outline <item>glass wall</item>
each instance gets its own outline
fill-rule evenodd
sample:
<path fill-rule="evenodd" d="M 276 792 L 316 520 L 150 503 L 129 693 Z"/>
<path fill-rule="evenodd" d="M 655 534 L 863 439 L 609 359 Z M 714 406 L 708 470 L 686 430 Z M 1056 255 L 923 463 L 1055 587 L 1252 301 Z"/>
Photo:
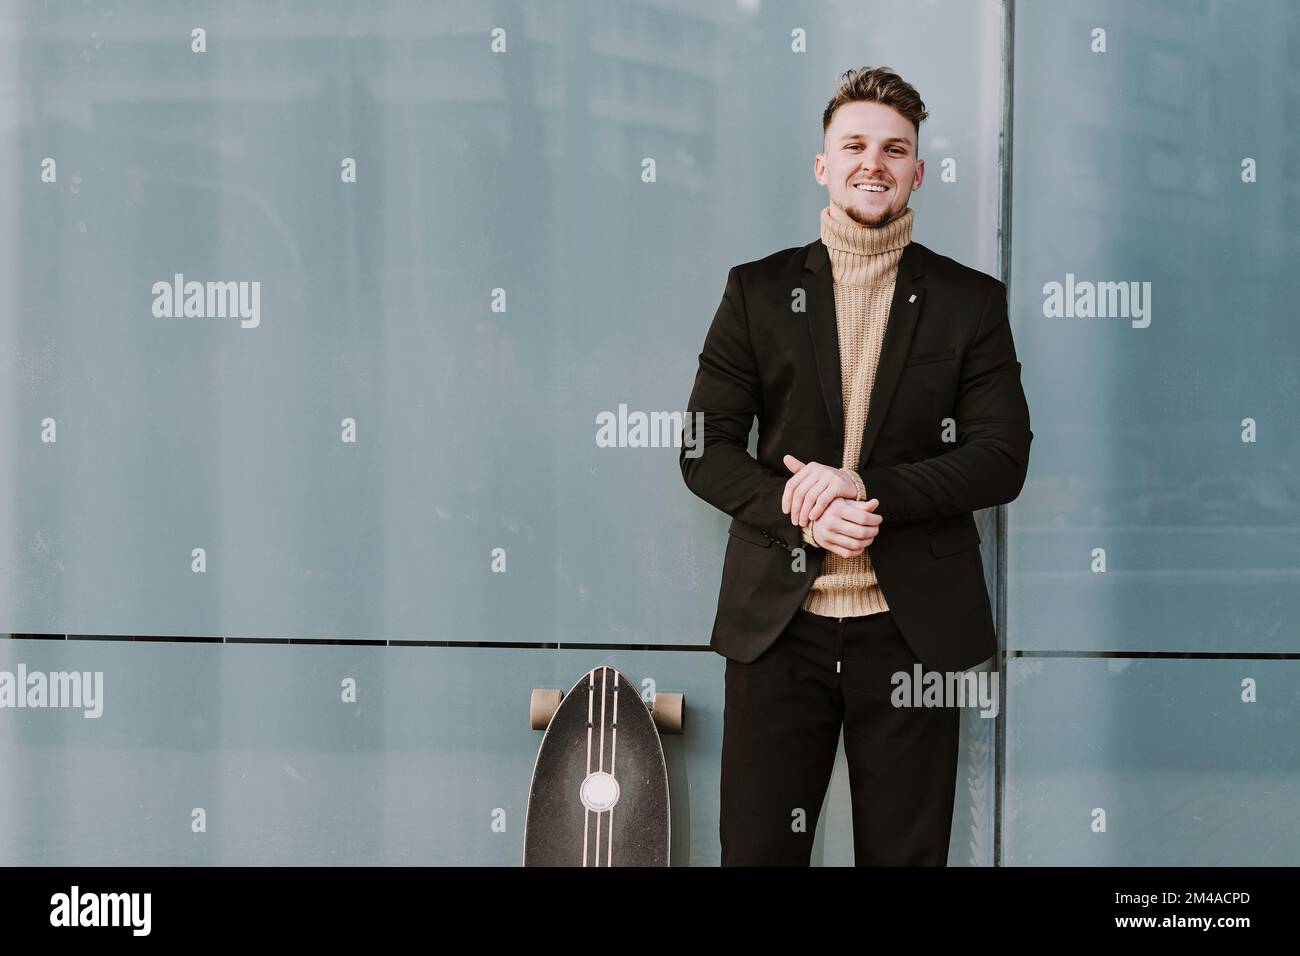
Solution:
<path fill-rule="evenodd" d="M 1002 11 L 997 3 L 873 4 L 714 2 L 303 3 L 276 4 L 10 4 L 3 14 L 0 260 L 6 373 L 0 379 L 0 626 L 10 633 L 79 639 L 0 641 L 0 669 L 103 671 L 102 716 L 11 710 L 0 717 L 0 860 L 7 863 L 173 862 L 516 863 L 538 735 L 526 723 L 531 687 L 566 687 L 594 663 L 615 663 L 644 685 L 688 693 L 688 733 L 666 740 L 674 795 L 674 863 L 715 864 L 723 659 L 708 649 L 727 521 L 682 485 L 675 444 L 604 441 L 602 420 L 684 411 L 702 342 L 731 265 L 814 240 L 826 194 L 811 175 L 823 110 L 844 68 L 888 63 L 919 86 L 934 117 L 922 127 L 921 155 L 958 172 L 916 194 L 916 238 L 985 271 L 995 272 Z M 963 757 L 953 862 L 993 861 L 992 722 L 974 721 Z M 842 755 L 818 835 L 817 863 L 852 863 L 848 794 Z"/>
<path fill-rule="evenodd" d="M 0 863 L 517 863 L 538 735 L 527 724 L 530 688 L 566 688 L 592 665 L 615 664 L 641 687 L 687 694 L 687 733 L 667 737 L 675 865 L 715 865 L 724 660 L 708 648 L 729 519 L 688 492 L 678 471 L 675 429 L 637 441 L 611 422 L 682 413 L 729 267 L 816 239 L 826 192 L 812 177 L 822 112 L 843 69 L 893 66 L 925 97 L 914 239 L 1005 281 L 1035 436 L 1029 479 L 1014 505 L 978 515 L 988 587 L 1005 622 L 1005 707 L 997 723 L 966 712 L 950 863 L 1295 861 L 1297 844 L 1280 829 L 1300 783 L 1285 733 L 1300 704 L 1290 612 L 1295 592 L 1297 334 L 1289 317 L 1300 198 L 1291 182 L 1300 26 L 1288 4 L 919 2 L 767 2 L 763 0 L 331 2 L 46 5 L 13 0 L 0 14 L 0 630 L 0 670 L 102 673 L 99 717 L 82 710 L 0 709 Z M 852 864 L 849 792 L 842 752 L 819 825 L 815 863 Z"/>
<path fill-rule="evenodd" d="M 1300 157 L 1293 122 L 1300 113 L 1300 10 L 1286 2 L 1016 3 L 1015 9 L 1011 303 L 1036 435 L 1029 479 L 1008 514 L 1007 589 L 1007 685 L 1004 862 L 1011 864 L 1295 864 L 1300 857 L 1296 820 L 1300 767 L 1293 729 L 1300 710 L 1297 562 L 1300 553 L 1297 396 L 1300 392 L 1300 328 L 1293 317 L 1300 284 L 1294 264 L 1300 239 L 1300 196 L 1291 173 Z"/>

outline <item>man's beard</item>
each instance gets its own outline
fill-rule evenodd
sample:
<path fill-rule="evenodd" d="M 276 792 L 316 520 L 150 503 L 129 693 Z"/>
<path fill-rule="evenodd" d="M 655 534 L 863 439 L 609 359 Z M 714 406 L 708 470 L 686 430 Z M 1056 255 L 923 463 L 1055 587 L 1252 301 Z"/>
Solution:
<path fill-rule="evenodd" d="M 880 213 L 868 216 L 858 211 L 850 205 L 837 203 L 842 212 L 855 222 L 862 226 L 872 228 L 879 228 L 896 218 L 891 209 L 887 208 Z"/>

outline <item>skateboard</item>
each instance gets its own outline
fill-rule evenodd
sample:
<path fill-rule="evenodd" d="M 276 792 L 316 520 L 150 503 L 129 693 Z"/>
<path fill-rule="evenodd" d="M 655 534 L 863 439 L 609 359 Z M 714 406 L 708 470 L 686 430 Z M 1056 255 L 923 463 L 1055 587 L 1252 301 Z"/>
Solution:
<path fill-rule="evenodd" d="M 558 690 L 533 689 L 529 718 L 533 730 L 544 730 L 531 781 L 525 821 L 523 866 L 669 866 L 670 833 L 668 777 L 659 733 L 682 733 L 685 696 L 679 693 L 656 693 L 653 708 L 647 707 L 636 688 L 615 668 L 601 665 L 590 670 L 577 681 L 567 695 Z"/>

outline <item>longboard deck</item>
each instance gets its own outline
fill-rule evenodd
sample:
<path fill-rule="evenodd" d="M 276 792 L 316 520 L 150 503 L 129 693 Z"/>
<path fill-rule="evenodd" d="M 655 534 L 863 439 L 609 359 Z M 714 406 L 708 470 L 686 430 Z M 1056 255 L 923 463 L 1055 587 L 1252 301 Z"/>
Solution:
<path fill-rule="evenodd" d="M 524 842 L 524 866 L 667 866 L 669 862 L 669 791 L 662 745 L 652 717 L 634 686 L 613 667 L 600 666 L 585 674 L 564 697 L 548 726 L 539 749 L 529 793 Z"/>

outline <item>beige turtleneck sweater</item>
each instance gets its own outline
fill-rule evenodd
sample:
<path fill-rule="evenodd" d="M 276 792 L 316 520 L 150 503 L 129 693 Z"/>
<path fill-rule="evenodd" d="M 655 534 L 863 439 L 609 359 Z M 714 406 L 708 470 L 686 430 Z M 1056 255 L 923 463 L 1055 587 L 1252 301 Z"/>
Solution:
<path fill-rule="evenodd" d="M 881 227 L 873 228 L 832 220 L 829 206 L 822 210 L 820 221 L 821 239 L 828 251 L 832 270 L 840 358 L 845 427 L 843 468 L 849 470 L 857 486 L 859 501 L 868 497 L 856 470 L 869 410 L 869 402 L 883 342 L 902 249 L 910 242 L 915 210 L 909 207 L 900 217 Z M 889 610 L 872 565 L 870 546 L 858 557 L 846 559 L 827 551 L 820 573 L 815 579 L 801 607 L 812 613 L 835 618 L 867 615 Z M 804 540 L 812 544 L 816 529 L 812 522 L 803 529 Z"/>

